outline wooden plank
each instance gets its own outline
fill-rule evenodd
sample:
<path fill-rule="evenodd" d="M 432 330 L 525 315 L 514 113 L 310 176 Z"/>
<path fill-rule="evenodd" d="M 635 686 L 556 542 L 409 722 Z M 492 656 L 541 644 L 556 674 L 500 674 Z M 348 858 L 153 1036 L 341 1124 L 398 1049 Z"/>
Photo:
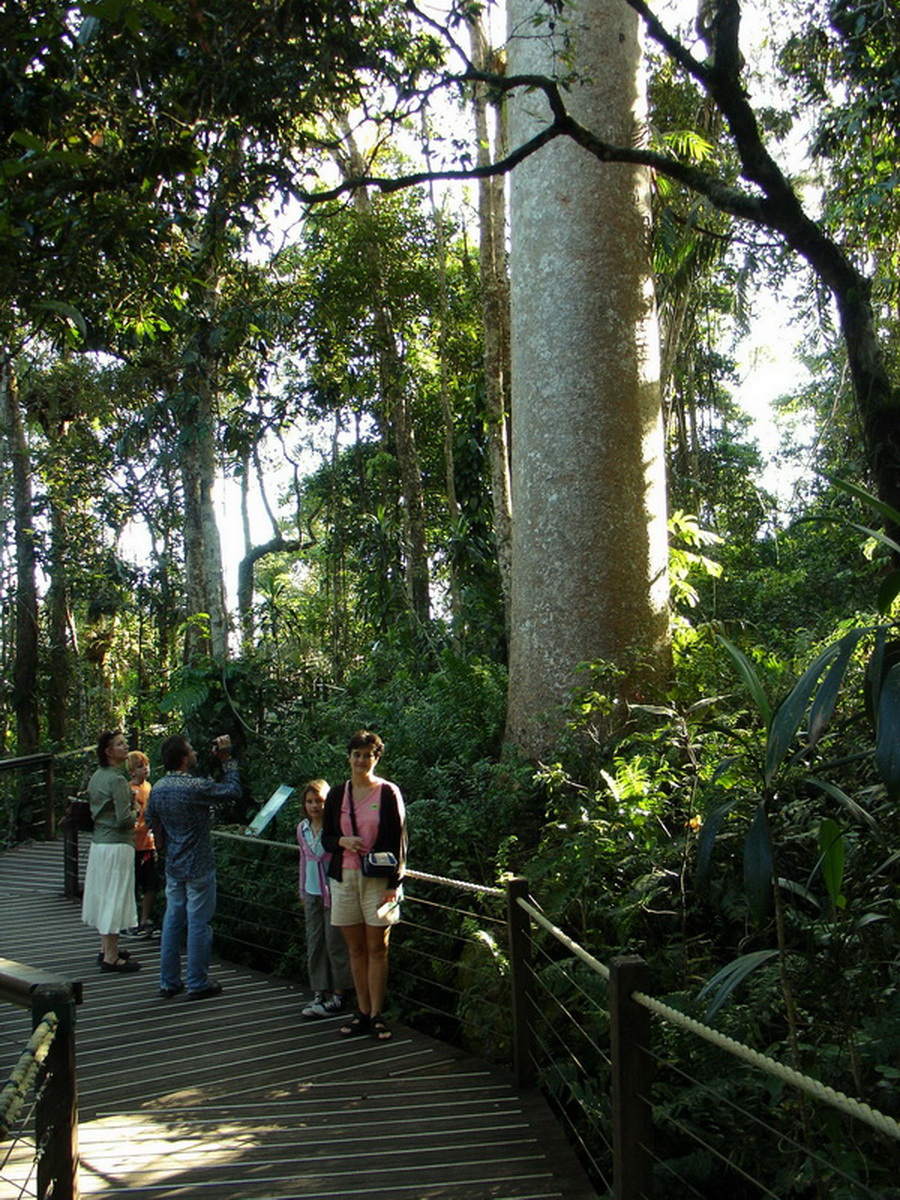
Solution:
<path fill-rule="evenodd" d="M 101 975 L 96 964 L 98 935 L 80 921 L 80 905 L 62 896 L 62 845 L 38 843 L 0 855 L 0 954 L 84 983 L 76 1030 L 80 1113 L 81 1188 L 84 1196 L 135 1196 L 151 1200 L 271 1200 L 379 1197 L 414 1200 L 588 1200 L 595 1195 L 540 1095 L 515 1089 L 510 1074 L 398 1023 L 391 1043 L 339 1038 L 340 1018 L 305 1022 L 299 1012 L 310 996 L 306 989 L 218 959 L 212 970 L 226 990 L 212 1001 L 162 1000 L 158 994 L 158 941 L 128 943 L 143 970 L 131 976 Z M 0 1073 L 14 1061 L 28 1037 L 29 1019 L 25 1011 L 0 1004 Z M 0 1172 L 0 1195 L 5 1183 L 18 1187 L 30 1169 L 30 1147 L 20 1145 Z"/>

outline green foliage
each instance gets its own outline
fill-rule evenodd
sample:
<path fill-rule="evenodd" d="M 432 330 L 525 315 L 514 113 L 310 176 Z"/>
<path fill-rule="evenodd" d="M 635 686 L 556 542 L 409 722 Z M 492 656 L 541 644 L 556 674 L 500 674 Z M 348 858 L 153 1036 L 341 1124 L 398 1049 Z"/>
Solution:
<path fill-rule="evenodd" d="M 699 601 L 699 594 L 692 581 L 692 576 L 701 572 L 711 579 L 719 579 L 722 573 L 722 565 L 700 552 L 703 547 L 719 545 L 723 540 L 715 533 L 701 528 L 696 517 L 679 510 L 670 515 L 668 525 L 670 541 L 669 566 L 670 595 L 673 606 L 696 607 Z"/>

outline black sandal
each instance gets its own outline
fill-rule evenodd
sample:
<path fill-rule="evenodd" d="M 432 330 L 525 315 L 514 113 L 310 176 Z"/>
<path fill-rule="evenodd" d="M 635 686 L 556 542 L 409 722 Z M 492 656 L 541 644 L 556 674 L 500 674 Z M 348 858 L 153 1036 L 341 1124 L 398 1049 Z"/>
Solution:
<path fill-rule="evenodd" d="M 100 961 L 100 970 L 104 973 L 116 973 L 127 974 L 134 973 L 140 970 L 140 963 L 132 959 L 125 959 L 120 955 L 115 962 L 109 963 L 105 959 Z"/>
<path fill-rule="evenodd" d="M 371 1019 L 368 1014 L 357 1012 L 346 1024 L 340 1028 L 339 1032 L 342 1037 L 348 1037 L 363 1034 L 369 1031 Z"/>
<path fill-rule="evenodd" d="M 383 1018 L 380 1014 L 376 1014 L 371 1019 L 371 1032 L 376 1041 L 385 1042 L 392 1039 L 393 1033 Z"/>
<path fill-rule="evenodd" d="M 131 957 L 130 952 L 126 949 L 120 949 L 118 952 L 118 958 L 126 960 Z M 104 960 L 104 956 L 102 951 L 100 951 L 97 956 L 97 962 L 98 966 L 101 965 Z"/>

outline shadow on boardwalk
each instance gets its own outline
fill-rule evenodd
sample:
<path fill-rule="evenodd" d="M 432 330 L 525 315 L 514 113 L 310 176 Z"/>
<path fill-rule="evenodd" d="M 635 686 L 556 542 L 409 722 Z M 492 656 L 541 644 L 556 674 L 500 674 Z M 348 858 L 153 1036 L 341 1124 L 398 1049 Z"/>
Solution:
<path fill-rule="evenodd" d="M 163 1000 L 158 997 L 158 942 L 135 942 L 130 948 L 143 967 L 135 976 L 100 975 L 96 965 L 97 934 L 81 923 L 80 905 L 62 896 L 62 845 L 33 844 L 0 854 L 0 955 L 84 983 L 84 1003 L 78 1014 L 77 1039 L 80 1115 L 81 1188 L 84 1195 L 221 1200 L 367 1197 L 448 1200 L 569 1198 L 583 1200 L 596 1197 L 539 1094 L 518 1092 L 507 1074 L 396 1023 L 391 1043 L 339 1038 L 340 1019 L 306 1022 L 299 1015 L 308 992 L 248 969 L 217 960 L 212 973 L 224 983 L 224 995 L 208 1001 Z M 0 1004 L 0 1077 L 5 1078 L 30 1034 L 28 1012 Z M 31 1168 L 30 1147 L 22 1142 L 0 1172 L 0 1196 L 16 1197 Z M 34 1195 L 34 1176 L 22 1194 Z"/>

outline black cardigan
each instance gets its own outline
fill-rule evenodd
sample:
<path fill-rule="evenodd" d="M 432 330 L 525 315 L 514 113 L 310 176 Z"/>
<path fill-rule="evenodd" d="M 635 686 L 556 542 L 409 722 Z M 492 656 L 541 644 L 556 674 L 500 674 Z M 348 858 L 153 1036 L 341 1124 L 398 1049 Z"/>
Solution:
<path fill-rule="evenodd" d="M 372 850 L 392 852 L 398 859 L 398 869 L 385 879 L 385 890 L 396 890 L 405 871 L 407 843 L 407 834 L 405 818 L 401 821 L 397 793 L 392 784 L 384 781 L 381 785 L 380 809 L 378 833 Z M 344 835 L 341 829 L 341 812 L 346 783 L 331 787 L 326 797 L 323 815 L 322 842 L 323 849 L 332 855 L 328 869 L 328 876 L 338 881 L 342 880 L 342 858 L 344 851 L 339 845 L 339 839 Z"/>

